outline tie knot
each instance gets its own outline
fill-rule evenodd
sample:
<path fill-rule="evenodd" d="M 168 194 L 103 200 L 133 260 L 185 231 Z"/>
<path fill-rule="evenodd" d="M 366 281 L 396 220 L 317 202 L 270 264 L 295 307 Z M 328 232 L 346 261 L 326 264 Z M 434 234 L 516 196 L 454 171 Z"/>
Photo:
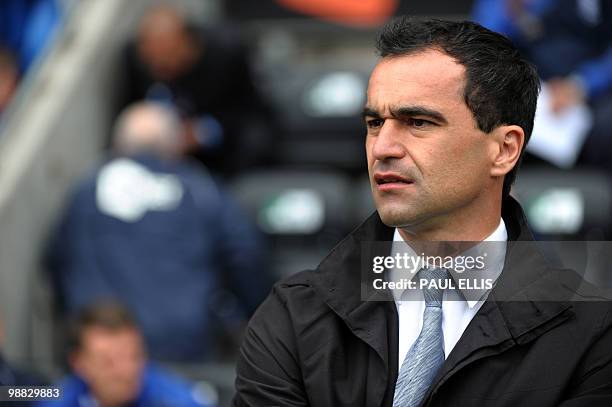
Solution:
<path fill-rule="evenodd" d="M 419 273 L 419 278 L 426 280 L 430 283 L 424 287 L 423 292 L 426 306 L 441 307 L 444 289 L 447 283 L 445 281 L 449 275 L 447 270 L 442 268 L 423 268 Z"/>

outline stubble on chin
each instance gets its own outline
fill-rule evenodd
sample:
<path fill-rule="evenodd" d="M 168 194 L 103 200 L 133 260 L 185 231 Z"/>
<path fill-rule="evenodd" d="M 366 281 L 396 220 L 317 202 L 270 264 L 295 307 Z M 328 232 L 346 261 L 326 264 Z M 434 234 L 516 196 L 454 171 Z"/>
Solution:
<path fill-rule="evenodd" d="M 379 215 L 384 224 L 390 227 L 406 227 L 416 223 L 419 214 L 415 213 L 415 208 L 404 206 L 385 204 L 381 204 L 377 206 Z"/>

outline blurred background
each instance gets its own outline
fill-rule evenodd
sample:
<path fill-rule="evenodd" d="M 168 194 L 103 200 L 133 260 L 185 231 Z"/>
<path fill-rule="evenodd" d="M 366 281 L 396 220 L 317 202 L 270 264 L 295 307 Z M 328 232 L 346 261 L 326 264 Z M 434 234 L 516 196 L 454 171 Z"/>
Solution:
<path fill-rule="evenodd" d="M 513 193 L 523 203 L 535 233 L 542 240 L 606 241 L 611 237 L 612 163 L 612 4 L 601 0 L 445 0 L 424 2 L 408 0 L 178 0 L 163 2 L 144 0 L 2 0 L 0 8 L 0 383 L 55 382 L 71 372 L 80 375 L 75 350 L 85 351 L 84 332 L 96 325 L 118 340 L 123 329 L 136 329 L 150 361 L 179 376 L 199 392 L 195 405 L 226 405 L 231 397 L 234 376 L 233 363 L 245 323 L 278 278 L 316 266 L 325 254 L 373 211 L 365 163 L 364 144 L 365 129 L 361 117 L 369 73 L 377 61 L 373 43 L 379 27 L 394 15 L 475 20 L 510 37 L 539 69 L 546 97 L 539 105 L 536 129 Z M 135 324 L 127 323 L 121 312 L 104 312 L 110 300 L 134 317 Z M 69 346 L 75 335 L 70 326 L 89 315 L 76 337 L 79 347 Z M 612 286 L 609 272 L 590 276 L 601 285 Z"/>

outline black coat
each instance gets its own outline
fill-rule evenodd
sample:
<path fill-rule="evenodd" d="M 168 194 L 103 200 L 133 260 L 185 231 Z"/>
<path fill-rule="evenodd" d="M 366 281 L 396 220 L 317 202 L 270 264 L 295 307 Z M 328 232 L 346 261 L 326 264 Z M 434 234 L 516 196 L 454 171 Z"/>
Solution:
<path fill-rule="evenodd" d="M 513 252 L 509 245 L 514 241 L 533 240 L 519 205 L 511 199 L 504 202 L 503 215 L 510 239 L 503 275 L 446 360 L 423 404 L 429 406 L 612 406 L 612 308 L 609 301 L 583 302 L 561 300 L 575 281 L 559 270 L 551 269 L 542 258 Z M 391 241 L 393 233 L 375 214 L 335 248 L 314 271 L 301 272 L 276 284 L 272 292 L 253 317 L 246 332 L 237 367 L 235 406 L 309 406 L 324 407 L 391 406 L 398 369 L 398 316 L 393 302 L 361 301 L 360 264 L 363 241 Z M 495 301 L 509 291 L 529 296 L 534 291 L 555 301 Z M 513 260 L 520 266 L 510 269 Z"/>

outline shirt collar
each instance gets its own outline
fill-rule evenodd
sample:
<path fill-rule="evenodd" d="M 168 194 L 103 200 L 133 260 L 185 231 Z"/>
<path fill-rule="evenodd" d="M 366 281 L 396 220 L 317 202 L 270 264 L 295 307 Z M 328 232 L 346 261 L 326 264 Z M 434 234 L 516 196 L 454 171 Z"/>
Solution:
<path fill-rule="evenodd" d="M 503 269 L 506 254 L 505 245 L 487 245 L 479 244 L 462 254 L 477 254 L 485 251 L 488 257 L 486 263 L 487 269 L 478 271 L 478 278 L 483 276 L 496 282 Z M 481 301 L 490 290 L 484 289 L 480 290 L 479 289 L 463 289 L 459 289 L 466 299 L 469 308 L 473 308 L 479 301 Z M 500 217 L 500 221 L 497 227 L 483 242 L 507 242 L 508 235 L 504 220 Z M 405 242 L 400 233 L 398 228 L 395 228 L 393 239 L 394 242 Z M 389 273 L 390 281 L 399 281 L 398 270 L 392 269 Z M 401 300 L 402 295 L 405 290 L 392 290 L 393 295 L 396 302 Z M 409 255 L 416 255 L 409 245 L 402 245 L 402 251 L 408 252 Z M 450 272 L 454 277 L 460 275 L 451 269 Z M 396 244 L 394 243 L 392 251 L 398 250 Z M 414 278 L 415 273 L 410 278 Z M 479 300 L 473 299 L 475 296 Z"/>
<path fill-rule="evenodd" d="M 507 241 L 508 238 L 507 231 L 504 220 L 500 217 L 500 221 L 496 229 L 487 237 L 482 241 Z M 398 228 L 395 228 L 393 237 L 393 241 L 403 242 L 404 240 L 400 233 Z"/>
<path fill-rule="evenodd" d="M 494 241 L 505 242 L 508 240 L 508 236 L 507 231 L 504 220 L 501 218 L 498 226 L 494 232 L 486 238 L 485 237 L 484 241 Z M 400 237 L 401 239 L 401 234 Z"/>

